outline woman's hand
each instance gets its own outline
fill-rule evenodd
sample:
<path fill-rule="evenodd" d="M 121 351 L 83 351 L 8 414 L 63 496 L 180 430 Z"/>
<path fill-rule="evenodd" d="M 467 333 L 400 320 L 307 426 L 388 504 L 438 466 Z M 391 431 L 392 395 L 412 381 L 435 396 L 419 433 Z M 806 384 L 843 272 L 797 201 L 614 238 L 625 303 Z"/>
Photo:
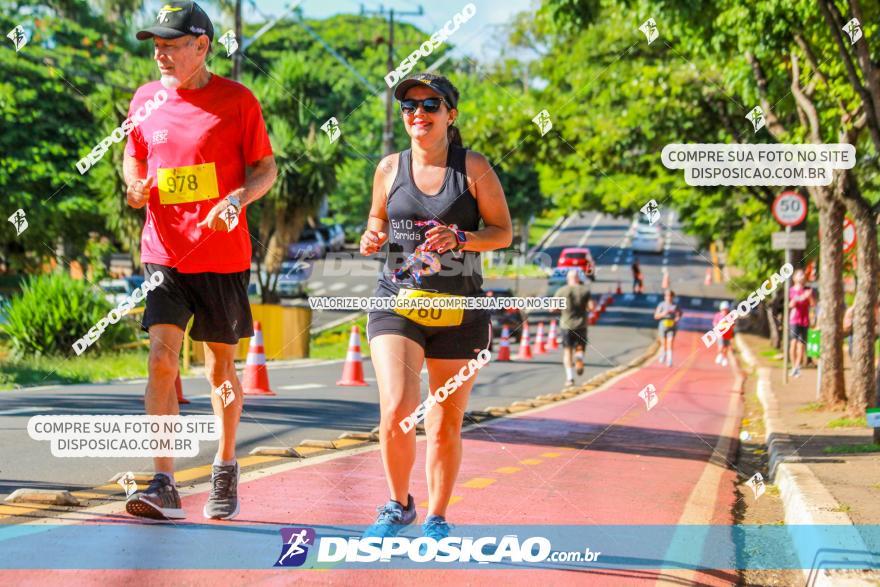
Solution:
<path fill-rule="evenodd" d="M 380 250 L 389 236 L 385 233 L 380 231 L 367 230 L 363 234 L 360 241 L 360 251 L 362 255 L 367 256 L 374 254 Z"/>
<path fill-rule="evenodd" d="M 458 241 L 454 230 L 447 226 L 437 226 L 426 231 L 426 248 L 430 251 L 436 251 L 441 254 L 447 251 L 455 249 L 458 245 Z"/>

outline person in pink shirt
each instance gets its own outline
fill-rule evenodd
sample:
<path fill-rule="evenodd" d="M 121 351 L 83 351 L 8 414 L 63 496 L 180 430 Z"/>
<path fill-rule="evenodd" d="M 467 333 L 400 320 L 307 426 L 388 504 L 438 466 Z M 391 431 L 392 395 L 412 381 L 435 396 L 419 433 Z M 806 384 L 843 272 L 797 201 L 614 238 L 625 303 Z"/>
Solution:
<path fill-rule="evenodd" d="M 734 334 L 734 322 L 732 321 L 724 325 L 727 329 L 718 339 L 718 352 L 716 356 L 715 363 L 726 367 L 728 364 L 728 354 Z M 724 300 L 720 305 L 719 310 L 713 317 L 713 327 L 718 326 L 724 319 L 730 311 L 730 303 Z"/>
<path fill-rule="evenodd" d="M 791 377 L 800 377 L 800 369 L 804 361 L 808 328 L 810 324 L 810 308 L 814 303 L 813 290 L 805 286 L 805 272 L 799 268 L 792 277 L 794 284 L 789 290 L 789 311 L 790 341 L 789 356 L 792 364 Z"/>

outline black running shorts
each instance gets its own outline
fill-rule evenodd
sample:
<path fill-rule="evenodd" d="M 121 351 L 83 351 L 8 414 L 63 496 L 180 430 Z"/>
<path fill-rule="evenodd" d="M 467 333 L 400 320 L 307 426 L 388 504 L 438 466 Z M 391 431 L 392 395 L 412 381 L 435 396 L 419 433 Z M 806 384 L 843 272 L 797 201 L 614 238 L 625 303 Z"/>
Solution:
<path fill-rule="evenodd" d="M 586 349 L 587 341 L 587 328 L 584 327 L 579 329 L 562 329 L 562 343 L 564 348 L 575 348 L 579 346 Z"/>
<path fill-rule="evenodd" d="M 488 311 L 474 311 L 475 318 L 455 327 L 426 327 L 392 311 L 379 310 L 368 313 L 367 334 L 368 340 L 383 334 L 393 334 L 403 336 L 417 342 L 425 351 L 425 358 L 448 359 L 474 359 L 476 354 L 482 350 L 488 348 L 491 335 L 491 329 Z"/>
<path fill-rule="evenodd" d="M 193 326 L 190 335 L 196 341 L 235 344 L 241 339 L 253 336 L 253 324 L 247 292 L 250 276 L 250 270 L 236 273 L 181 273 L 170 267 L 150 263 L 144 265 L 147 278 L 158 270 L 165 276 L 162 284 L 147 294 L 145 310 L 142 325 L 143 330 L 148 331 L 151 326 L 157 324 L 171 324 L 185 330 L 190 318 L 194 316 Z"/>

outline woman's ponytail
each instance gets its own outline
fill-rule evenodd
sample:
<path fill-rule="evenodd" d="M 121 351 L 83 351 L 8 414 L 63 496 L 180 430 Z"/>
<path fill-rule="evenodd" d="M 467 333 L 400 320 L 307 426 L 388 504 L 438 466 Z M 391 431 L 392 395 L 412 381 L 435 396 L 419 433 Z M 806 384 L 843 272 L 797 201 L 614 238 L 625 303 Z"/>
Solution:
<path fill-rule="evenodd" d="M 458 128 L 454 124 L 447 127 L 447 138 L 449 143 L 463 148 L 463 144 L 461 134 Z"/>

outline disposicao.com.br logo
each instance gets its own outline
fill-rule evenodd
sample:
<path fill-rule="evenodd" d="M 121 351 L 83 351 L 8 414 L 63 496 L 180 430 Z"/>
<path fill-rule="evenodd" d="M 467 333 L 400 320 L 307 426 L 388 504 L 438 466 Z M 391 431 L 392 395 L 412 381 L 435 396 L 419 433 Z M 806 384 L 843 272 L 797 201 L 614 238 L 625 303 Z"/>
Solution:
<path fill-rule="evenodd" d="M 428 537 L 369 537 L 329 536 L 317 537 L 314 528 L 281 528 L 282 543 L 280 555 L 274 566 L 296 567 L 304 565 L 309 554 L 309 547 L 317 547 L 314 563 L 388 563 L 395 557 L 417 563 L 475 563 L 484 564 L 505 562 L 536 563 L 550 559 L 553 552 L 550 540 L 541 536 L 532 536 L 521 539 L 517 534 L 504 535 L 500 539 L 495 536 L 481 536 L 471 537 L 451 536 L 438 540 Z"/>

